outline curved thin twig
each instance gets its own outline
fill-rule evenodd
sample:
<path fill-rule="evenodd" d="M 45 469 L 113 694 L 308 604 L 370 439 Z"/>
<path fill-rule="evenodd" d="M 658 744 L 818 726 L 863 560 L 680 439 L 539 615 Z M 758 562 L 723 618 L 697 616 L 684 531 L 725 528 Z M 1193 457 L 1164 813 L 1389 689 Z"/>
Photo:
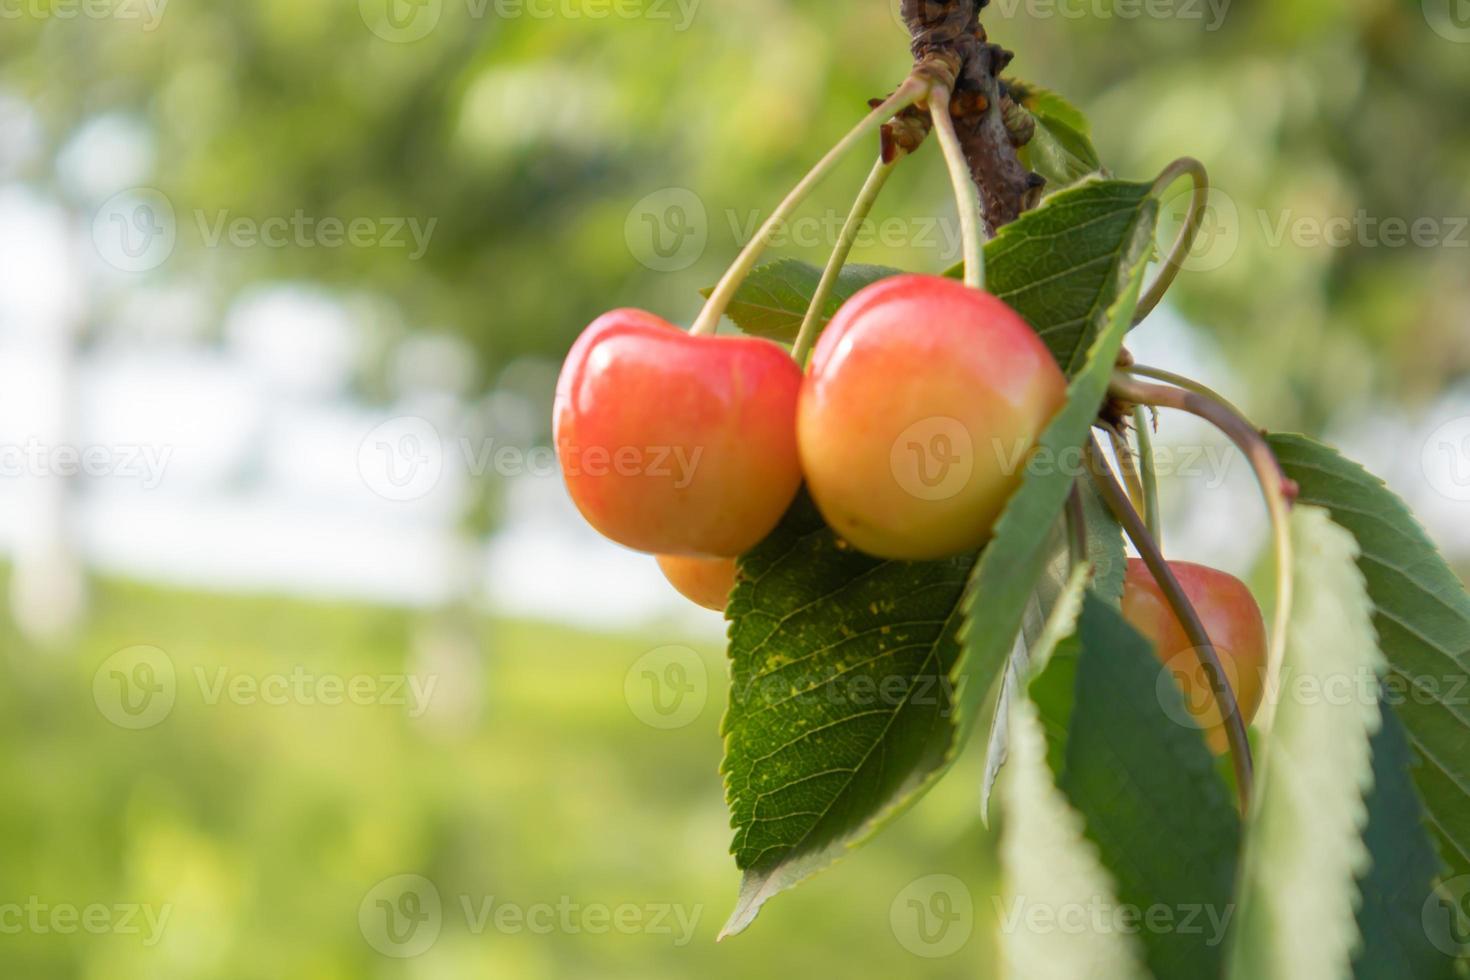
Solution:
<path fill-rule="evenodd" d="M 1205 673 L 1222 716 L 1235 775 L 1242 813 L 1248 810 L 1253 779 L 1253 761 L 1244 721 L 1214 646 L 1194 608 L 1137 511 L 1130 505 L 1126 495 L 1104 460 L 1095 439 L 1090 439 L 1086 446 L 1086 454 L 1096 484 L 1105 503 L 1113 513 L 1138 551 L 1185 632 Z"/>
<path fill-rule="evenodd" d="M 1195 185 L 1184 224 L 1156 279 L 1147 289 L 1140 300 L 1134 315 L 1133 324 L 1137 325 L 1153 311 L 1171 286 L 1194 244 L 1204 217 L 1208 200 L 1209 184 L 1208 175 L 1201 161 L 1186 156 L 1175 161 L 1163 170 L 1150 189 L 1150 195 L 1157 197 L 1181 176 L 1189 175 Z"/>

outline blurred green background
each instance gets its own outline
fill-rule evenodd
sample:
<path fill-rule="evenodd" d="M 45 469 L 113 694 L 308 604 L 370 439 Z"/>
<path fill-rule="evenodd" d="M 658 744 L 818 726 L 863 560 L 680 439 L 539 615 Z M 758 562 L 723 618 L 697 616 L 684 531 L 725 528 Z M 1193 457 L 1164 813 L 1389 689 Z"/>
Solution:
<path fill-rule="evenodd" d="M 974 758 L 864 852 L 775 903 L 746 935 L 714 945 L 737 885 L 717 767 L 724 678 L 718 621 L 656 609 L 644 617 L 586 614 L 622 604 L 609 548 L 540 513 L 557 480 L 522 472 L 472 472 L 425 522 L 455 553 L 430 565 L 377 533 L 400 513 L 366 511 L 336 539 L 317 531 L 342 511 L 325 490 L 282 532 L 307 560 L 355 540 L 388 571 L 365 595 L 339 567 L 308 583 L 263 572 L 242 586 L 227 550 L 206 582 L 161 537 L 231 524 L 245 490 L 269 485 L 273 466 L 334 473 L 330 450 L 269 455 L 306 429 L 304 384 L 268 401 L 278 422 L 254 432 L 212 497 L 162 497 L 134 539 L 108 537 L 133 511 L 106 508 L 105 476 L 5 497 L 12 564 L 0 694 L 6 790 L 0 803 L 0 973 L 16 977 L 738 977 L 775 969 L 860 976 L 971 976 L 990 956 L 991 874 Z M 294 289 L 351 325 L 348 353 L 286 346 L 289 371 L 333 361 L 313 412 L 431 416 L 444 439 L 497 440 L 529 453 L 546 442 L 556 363 L 582 327 L 604 309 L 636 304 L 683 323 L 769 207 L 908 67 L 906 40 L 891 0 L 415 0 L 13 0 L 0 6 L 0 194 L 18 195 L 77 245 L 72 276 L 37 284 L 38 238 L 0 227 L 0 352 L 45 350 L 47 369 L 0 397 L 0 417 L 54 400 L 54 417 L 4 430 L 7 442 L 73 423 L 152 405 L 168 417 L 191 417 L 147 359 L 135 387 L 89 404 L 89 370 L 143 356 L 243 357 L 235 315 L 260 289 Z M 1217 186 L 1205 238 L 1137 349 L 1224 387 L 1264 424 L 1330 434 L 1389 476 L 1465 567 L 1469 460 L 1470 292 L 1470 19 L 1464 0 L 1158 0 L 996 0 L 985 20 L 994 39 L 1017 51 L 1014 74 L 1067 96 L 1090 116 L 1101 157 L 1115 175 L 1146 180 L 1180 154 L 1202 158 Z M 894 177 L 857 259 L 936 271 L 958 258 L 957 226 L 938 154 L 927 148 Z M 699 913 L 693 937 L 475 928 L 459 902 L 558 903 L 670 908 Z M 433 710 L 206 695 L 223 677 L 436 678 Z M 442 934 L 422 956 L 385 956 L 358 915 L 381 882 L 408 873 L 430 880 L 443 901 Z M 934 959 L 914 952 L 895 920 L 916 878 L 955 873 L 974 901 L 975 929 L 962 951 Z M 686 645 L 706 669 L 702 710 L 683 728 L 655 728 L 635 692 L 641 656 Z M 814 197 L 777 251 L 821 263 L 868 161 L 854 158 Z M 48 906 L 169 909 L 159 941 L 134 933 L 8 926 L 36 902 Z M 173 670 L 173 708 L 136 731 L 108 716 L 114 674 L 144 683 Z M 1253 556 L 1259 514 L 1200 530 L 1173 500 L 1181 548 L 1235 545 L 1237 565 Z M 167 248 L 116 252 L 114 218 L 127 237 L 139 200 L 166 204 Z M 364 242 L 334 245 L 322 222 L 368 220 Z M 1427 221 L 1420 242 L 1392 243 L 1384 220 Z M 1313 241 L 1331 219 L 1351 221 L 1343 243 Z M 180 444 L 186 461 L 216 440 L 202 428 Z M 272 219 L 285 219 L 279 248 L 258 237 Z M 27 310 L 2 305 L 27 289 L 41 298 Z M 485 561 L 487 540 L 524 543 Z"/>

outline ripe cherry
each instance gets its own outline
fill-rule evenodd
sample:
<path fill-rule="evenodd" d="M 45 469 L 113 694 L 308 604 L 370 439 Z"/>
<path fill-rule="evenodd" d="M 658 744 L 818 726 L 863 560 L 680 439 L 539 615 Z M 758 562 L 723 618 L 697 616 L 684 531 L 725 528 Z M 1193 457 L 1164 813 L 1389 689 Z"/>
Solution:
<path fill-rule="evenodd" d="M 600 533 L 632 549 L 658 554 L 734 557 L 752 548 L 774 528 L 794 498 L 801 481 L 794 431 L 795 405 L 801 381 L 801 371 L 779 345 L 761 339 L 691 336 L 644 310 L 621 309 L 595 319 L 572 347 L 560 376 L 554 406 L 554 438 L 567 487 L 580 512 Z"/>
<path fill-rule="evenodd" d="M 1249 724 L 1260 706 L 1263 696 L 1267 655 L 1266 629 L 1259 606 L 1243 582 L 1224 572 L 1188 562 L 1175 561 L 1168 564 L 1198 614 L 1236 698 L 1243 722 Z M 1160 660 L 1165 664 L 1184 693 L 1186 706 L 1200 727 L 1204 729 L 1210 749 L 1220 755 L 1228 749 L 1223 716 L 1193 646 L 1147 566 L 1137 558 L 1128 561 L 1122 605 L 1123 616 L 1152 643 Z"/>
<path fill-rule="evenodd" d="M 841 308 L 818 342 L 798 407 L 798 442 L 809 489 L 827 522 L 858 549 L 886 559 L 934 559 L 963 552 L 986 542 L 998 515 L 1018 485 L 1040 433 L 1066 400 L 1066 382 L 1050 352 L 1026 322 L 1000 299 L 947 278 L 905 275 L 882 280 L 859 291 Z"/>
<path fill-rule="evenodd" d="M 736 578 L 736 558 L 708 558 L 662 555 L 657 558 L 658 565 L 669 582 L 684 596 L 696 604 L 715 611 L 724 611 Z"/>

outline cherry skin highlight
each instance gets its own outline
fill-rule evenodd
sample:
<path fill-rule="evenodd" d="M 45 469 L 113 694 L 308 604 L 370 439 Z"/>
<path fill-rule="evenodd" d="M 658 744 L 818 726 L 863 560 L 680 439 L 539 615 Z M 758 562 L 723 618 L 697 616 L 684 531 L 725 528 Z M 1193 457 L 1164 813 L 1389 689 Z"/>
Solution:
<path fill-rule="evenodd" d="M 1244 582 L 1224 572 L 1190 562 L 1174 561 L 1168 564 L 1197 613 L 1217 654 L 1246 724 L 1254 718 L 1263 698 L 1267 660 L 1267 634 L 1261 611 Z M 1122 605 L 1123 616 L 1152 643 L 1158 658 L 1165 664 L 1184 693 L 1186 706 L 1206 735 L 1210 749 L 1218 755 L 1229 750 L 1222 712 L 1189 638 L 1144 562 L 1134 557 L 1128 561 Z"/>
<path fill-rule="evenodd" d="M 680 594 L 696 604 L 708 609 L 724 612 L 736 579 L 736 558 L 705 558 L 682 556 L 660 555 L 656 560 L 666 578 Z"/>
<path fill-rule="evenodd" d="M 1043 429 L 1066 401 L 1066 381 L 1045 344 L 1018 314 L 996 297 L 939 276 L 901 275 L 865 287 L 844 304 L 818 341 L 798 405 L 798 442 L 809 489 L 825 519 L 839 535 L 864 552 L 890 559 L 938 559 L 976 548 L 988 539 L 998 516 L 1021 481 L 1027 461 Z"/>
<path fill-rule="evenodd" d="M 554 440 L 570 496 L 588 522 L 607 537 L 634 550 L 667 555 L 734 557 L 750 549 L 775 528 L 802 482 L 793 428 L 801 371 L 780 346 L 762 339 L 690 336 L 649 312 L 621 308 L 598 317 L 572 346 L 558 381 L 554 409 Z"/>

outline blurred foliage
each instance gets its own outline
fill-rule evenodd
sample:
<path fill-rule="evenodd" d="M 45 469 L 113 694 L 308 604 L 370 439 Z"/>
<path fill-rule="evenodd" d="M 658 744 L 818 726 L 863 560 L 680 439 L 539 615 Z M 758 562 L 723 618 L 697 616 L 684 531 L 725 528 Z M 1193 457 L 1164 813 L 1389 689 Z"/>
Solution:
<path fill-rule="evenodd" d="M 167 5 L 157 23 L 59 18 L 39 0 L 0 34 L 0 80 L 42 116 L 43 147 L 21 175 L 46 182 L 56 155 L 83 121 L 114 112 L 143 119 L 156 141 L 153 178 L 180 211 L 180 253 L 155 275 L 207 285 L 222 306 L 237 286 L 266 277 L 309 278 L 388 299 L 384 348 L 408 330 L 448 331 L 473 341 L 482 388 L 522 354 L 556 358 L 596 313 L 620 304 L 641 305 L 685 321 L 739 244 L 740 235 L 908 64 L 894 0 L 862 0 L 837 10 L 816 0 L 648 0 L 614 6 L 599 0 L 433 0 L 439 19 L 421 40 L 392 43 L 366 27 L 388 0 L 205 0 Z M 996 0 L 986 18 L 993 37 L 1017 51 L 1016 74 L 1068 97 L 1089 115 L 1104 163 L 1119 176 L 1143 179 L 1180 154 L 1202 157 L 1228 200 L 1221 244 L 1200 261 L 1220 268 L 1184 275 L 1174 295 L 1185 313 L 1216 335 L 1260 389 L 1253 397 L 1278 425 L 1322 423 L 1342 401 L 1381 392 L 1415 401 L 1470 370 L 1469 231 L 1458 247 L 1304 246 L 1276 239 L 1281 223 L 1341 216 L 1436 220 L 1443 239 L 1470 205 L 1470 48 L 1434 32 L 1425 13 L 1439 0 L 1165 2 L 1166 18 L 1120 16 L 1147 7 L 1090 0 Z M 196 209 L 262 218 L 278 215 L 438 219 L 427 255 L 413 263 L 401 249 L 207 249 L 186 215 Z M 859 260 L 937 269 L 956 256 L 944 236 L 925 233 L 923 215 L 952 215 L 938 158 L 927 152 L 897 176 L 875 219 L 899 217 L 907 230 L 859 253 Z M 707 215 L 709 238 L 697 262 L 668 273 L 640 264 L 636 205 L 649 194 L 670 186 L 692 189 Z M 804 213 L 840 217 L 867 161 L 853 161 Z M 817 241 L 784 250 L 818 262 L 825 251 Z"/>
<path fill-rule="evenodd" d="M 150 947 L 138 935 L 0 933 L 0 962 L 9 977 L 275 980 L 380 977 L 750 977 L 779 964 L 800 975 L 963 977 L 991 953 L 989 893 L 994 873 L 985 836 L 975 830 L 975 758 L 880 840 L 790 897 L 746 935 L 716 946 L 713 939 L 733 904 L 739 877 L 726 852 L 730 834 L 717 768 L 719 707 L 725 702 L 723 656 L 716 644 L 697 645 L 714 682 L 703 712 L 686 728 L 659 731 L 638 720 L 623 697 L 624 676 L 642 653 L 679 637 L 607 637 L 512 622 L 464 624 L 476 656 L 461 660 L 443 653 L 452 633 L 399 612 L 268 599 L 219 598 L 103 583 L 94 621 L 73 650 L 38 652 L 1 627 L 7 682 L 0 691 L 5 801 L 0 806 L 0 903 L 169 905 L 161 941 Z M 666 935 L 473 931 L 459 907 L 459 896 L 505 903 L 680 904 L 699 915 L 692 941 L 682 946 Z M 430 710 L 417 719 L 401 705 L 270 704 L 208 697 L 196 673 L 262 678 L 301 668 L 320 678 L 413 674 L 439 679 Z M 963 875 L 975 898 L 976 932 L 959 954 L 929 961 L 906 952 L 889 925 L 890 906 L 913 879 L 941 870 Z M 408 961 L 383 958 L 359 933 L 358 906 L 378 881 L 409 872 L 432 879 L 445 902 L 444 930 L 429 952 Z M 121 643 L 155 644 L 172 658 L 179 684 L 174 710 L 155 727 L 131 732 L 112 725 L 93 702 L 93 675 Z"/>

